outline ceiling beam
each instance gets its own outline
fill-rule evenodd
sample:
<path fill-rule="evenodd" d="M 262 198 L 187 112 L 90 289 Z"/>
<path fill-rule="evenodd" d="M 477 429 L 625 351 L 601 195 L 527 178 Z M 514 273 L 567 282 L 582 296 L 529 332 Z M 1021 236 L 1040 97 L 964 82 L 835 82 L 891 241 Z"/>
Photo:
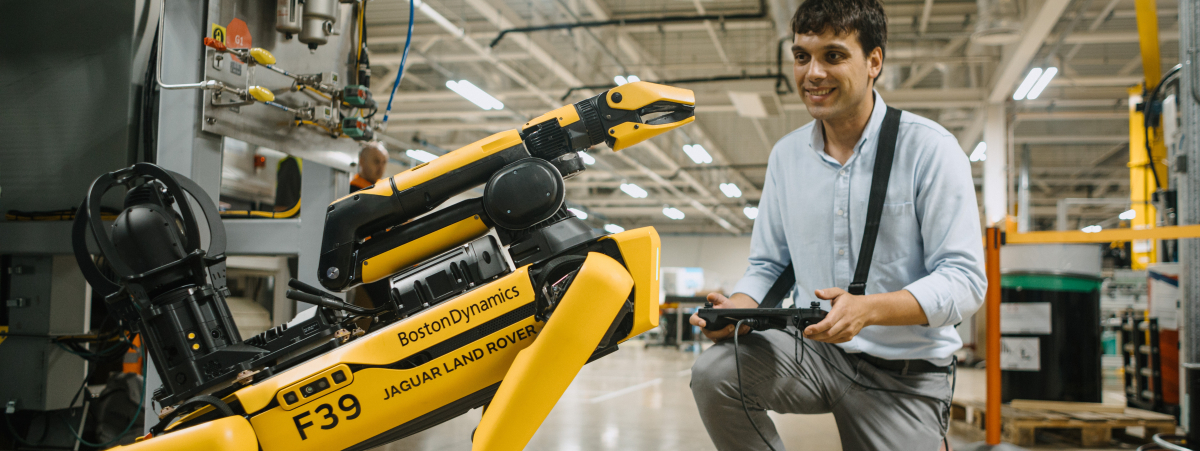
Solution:
<path fill-rule="evenodd" d="M 1092 23 L 1088 27 L 1088 32 L 1093 32 L 1106 21 L 1121 0 L 1110 0 L 1100 12 Z M 1073 47 L 1063 58 L 1064 64 L 1071 61 L 1074 57 L 1081 49 L 1084 44 L 1076 43 Z"/>
<path fill-rule="evenodd" d="M 413 64 L 429 64 L 431 60 L 436 63 L 464 63 L 485 62 L 489 61 L 489 59 L 474 53 L 470 54 L 455 54 L 439 55 L 433 58 L 428 58 L 414 53 L 410 51 L 407 62 Z M 403 55 L 402 52 L 381 52 L 371 56 L 371 64 L 393 65 L 400 63 Z M 530 54 L 517 52 L 493 53 L 494 58 L 504 61 L 526 60 L 531 58 Z"/>
<path fill-rule="evenodd" d="M 922 62 L 918 69 L 901 84 L 900 89 L 909 89 L 913 88 L 936 69 L 936 61 L 931 60 L 927 62 Z M 966 37 L 959 37 L 953 39 L 941 49 L 937 53 L 933 59 L 940 57 L 948 57 L 957 53 L 968 40 Z M 931 4 L 933 0 L 927 0 L 927 5 Z M 924 34 L 923 29 L 921 34 Z"/>
<path fill-rule="evenodd" d="M 1064 44 L 1106 44 L 1139 43 L 1139 37 L 1136 31 L 1127 32 L 1123 31 L 1105 31 L 1103 32 L 1073 33 L 1064 40 Z M 1160 30 L 1160 42 L 1179 41 L 1179 29 L 1172 30 Z"/>
<path fill-rule="evenodd" d="M 1051 136 L 1019 136 L 1015 137 L 1015 144 L 1048 144 L 1071 145 L 1103 144 L 1128 142 L 1130 136 L 1126 135 L 1055 135 Z"/>
<path fill-rule="evenodd" d="M 1033 111 L 1029 112 L 1020 112 L 1015 114 L 1014 124 L 1024 121 L 1078 121 L 1115 120 L 1122 120 L 1126 121 L 1130 118 L 1128 112 L 1114 111 Z"/>
<path fill-rule="evenodd" d="M 1033 19 L 1027 22 L 1020 40 L 1006 56 L 993 77 L 994 81 L 991 92 L 986 99 L 993 104 L 1002 102 L 1011 95 L 1011 91 L 1024 74 L 1025 69 L 1035 56 L 1070 2 L 1070 0 L 1046 0 L 1037 12 L 1030 11 L 1029 14 L 1034 14 Z"/>
<path fill-rule="evenodd" d="M 1114 146 L 1108 150 L 1097 156 L 1087 164 L 1087 168 L 1093 168 L 1101 164 L 1117 154 L 1127 150 L 1128 143 L 1121 143 Z"/>
<path fill-rule="evenodd" d="M 389 122 L 386 133 L 399 132 L 417 132 L 421 131 L 438 132 L 445 132 L 467 130 L 477 130 L 489 132 L 496 132 L 518 128 L 523 126 L 524 122 L 500 121 L 472 122 L 442 122 L 432 123 L 398 122 L 392 123 L 389 118 Z"/>
<path fill-rule="evenodd" d="M 918 24 L 918 34 L 923 35 L 926 33 L 933 7 L 933 0 L 925 0 Z"/>
<path fill-rule="evenodd" d="M 1056 77 L 1050 82 L 1049 86 L 1054 87 L 1120 87 L 1133 86 L 1144 79 L 1139 76 L 1133 76 L 1124 75 L 1120 76 L 1104 76 L 1082 77 Z"/>

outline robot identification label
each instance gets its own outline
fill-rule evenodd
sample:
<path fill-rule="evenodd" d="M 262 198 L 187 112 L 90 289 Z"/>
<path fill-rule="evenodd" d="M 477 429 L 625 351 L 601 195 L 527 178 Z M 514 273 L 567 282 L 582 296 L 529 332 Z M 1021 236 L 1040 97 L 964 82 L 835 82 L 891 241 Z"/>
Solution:
<path fill-rule="evenodd" d="M 281 405 L 252 416 L 251 422 L 257 430 L 268 431 L 258 435 L 261 449 L 294 451 L 346 449 L 363 440 L 402 426 L 463 397 L 495 387 L 503 378 L 519 352 L 533 343 L 544 325 L 533 317 L 535 295 L 527 271 L 520 270 L 423 311 L 374 334 L 364 336 L 323 357 L 330 362 L 312 363 L 313 367 L 330 368 L 344 363 L 354 369 L 352 381 L 302 400 L 290 410 Z"/>
<path fill-rule="evenodd" d="M 442 361 L 441 365 L 430 368 L 417 375 L 410 376 L 387 388 L 383 389 L 384 393 L 383 400 L 398 398 L 401 394 L 436 381 L 438 377 L 449 374 L 497 352 L 505 349 L 509 346 L 532 338 L 538 333 L 534 325 L 527 325 L 521 328 L 486 343 L 484 346 L 461 352 L 459 356 L 455 357 L 450 361 Z"/>
<path fill-rule="evenodd" d="M 397 334 L 402 347 L 418 341 L 428 336 L 432 336 L 461 322 L 471 323 L 472 318 L 521 295 L 515 284 L 509 288 L 497 289 L 496 293 L 484 299 L 465 307 L 451 309 L 443 316 L 432 322 L 426 322 L 421 326 L 409 331 L 402 331 Z"/>

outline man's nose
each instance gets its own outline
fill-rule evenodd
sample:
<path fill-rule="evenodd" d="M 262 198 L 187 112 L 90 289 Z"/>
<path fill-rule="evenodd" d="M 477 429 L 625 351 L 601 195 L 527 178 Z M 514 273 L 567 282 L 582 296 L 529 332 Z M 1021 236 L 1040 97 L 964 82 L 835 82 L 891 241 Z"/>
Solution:
<path fill-rule="evenodd" d="M 808 68 L 807 78 L 811 80 L 815 80 L 820 81 L 827 77 L 827 73 L 826 69 L 823 64 L 815 60 L 809 63 Z"/>

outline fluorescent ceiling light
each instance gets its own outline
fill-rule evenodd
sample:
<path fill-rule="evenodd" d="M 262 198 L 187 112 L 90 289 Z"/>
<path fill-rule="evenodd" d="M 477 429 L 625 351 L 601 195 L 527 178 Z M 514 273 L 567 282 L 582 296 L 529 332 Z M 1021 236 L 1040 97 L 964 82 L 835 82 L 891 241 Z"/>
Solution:
<path fill-rule="evenodd" d="M 446 86 L 453 91 L 485 110 L 501 110 L 505 107 L 501 102 L 466 80 L 461 80 L 455 81 L 451 80 L 446 82 Z"/>
<path fill-rule="evenodd" d="M 1120 213 L 1122 214 L 1119 215 L 1119 219 L 1124 220 L 1131 220 L 1135 218 L 1136 216 L 1136 211 L 1132 209 Z"/>
<path fill-rule="evenodd" d="M 729 198 L 740 198 L 742 195 L 742 193 L 735 183 L 721 183 L 719 186 L 720 190 Z"/>
<path fill-rule="evenodd" d="M 685 214 L 681 210 L 671 207 L 664 207 L 662 211 L 664 215 L 673 220 L 680 220 L 685 218 Z"/>
<path fill-rule="evenodd" d="M 585 152 L 577 152 L 586 165 L 593 165 L 596 163 L 596 159 Z"/>
<path fill-rule="evenodd" d="M 699 144 L 693 145 L 684 145 L 683 150 L 688 156 L 692 160 L 697 164 L 701 164 L 712 163 L 713 160 L 710 154 Z"/>
<path fill-rule="evenodd" d="M 1048 67 L 1042 74 L 1029 92 L 1026 98 L 1031 99 L 1036 99 L 1048 85 L 1057 72 L 1058 71 L 1056 67 Z"/>
<path fill-rule="evenodd" d="M 1017 101 L 1025 99 L 1027 95 L 1042 74 L 1042 68 L 1032 68 L 1027 76 L 1018 87 L 1013 96 L 1013 100 L 1017 100 Z"/>
<path fill-rule="evenodd" d="M 603 229 L 608 232 L 613 234 L 618 233 L 624 232 L 625 230 L 624 228 L 618 225 L 614 224 L 606 224 Z"/>
<path fill-rule="evenodd" d="M 439 157 L 426 151 L 417 149 L 410 149 L 405 152 L 407 156 L 423 163 L 427 163 Z"/>
<path fill-rule="evenodd" d="M 568 210 L 580 219 L 586 220 L 589 216 L 588 213 L 582 210 L 577 209 L 573 208 L 568 208 Z"/>
<path fill-rule="evenodd" d="M 645 198 L 648 196 L 648 192 L 643 189 L 635 184 L 623 183 L 619 186 L 621 190 L 632 197 L 637 198 Z"/>
<path fill-rule="evenodd" d="M 972 152 L 969 157 L 970 162 L 982 161 L 986 161 L 986 143 L 981 141 L 978 144 Z"/>
<path fill-rule="evenodd" d="M 759 211 L 757 207 L 752 206 L 748 206 L 743 209 L 743 213 L 750 219 L 753 220 L 757 218 Z"/>
<path fill-rule="evenodd" d="M 1085 233 L 1096 233 L 1101 231 L 1102 229 L 1100 225 L 1091 225 L 1080 229 Z"/>
<path fill-rule="evenodd" d="M 618 75 L 614 77 L 614 83 L 620 86 L 628 83 L 629 81 L 626 77 Z"/>

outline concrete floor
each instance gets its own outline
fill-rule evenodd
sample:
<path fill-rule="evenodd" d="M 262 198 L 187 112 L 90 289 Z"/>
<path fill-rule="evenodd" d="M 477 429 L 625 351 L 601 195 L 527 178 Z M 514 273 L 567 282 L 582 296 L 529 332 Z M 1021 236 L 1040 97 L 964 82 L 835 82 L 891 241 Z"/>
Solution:
<path fill-rule="evenodd" d="M 699 418 L 689 387 L 690 369 L 696 354 L 670 348 L 648 347 L 636 340 L 622 346 L 620 351 L 585 366 L 533 438 L 527 450 L 581 451 L 602 450 L 714 450 Z M 787 445 L 792 450 L 840 450 L 841 445 L 832 415 L 772 415 Z M 480 420 L 480 410 L 476 410 L 431 429 L 377 449 L 383 451 L 470 450 L 470 434 Z M 955 398 L 982 399 L 985 392 L 985 378 L 982 370 L 961 369 Z M 956 428 L 950 436 L 952 447 L 961 448 L 983 437 L 968 430 Z M 1034 449 L 1083 450 L 1064 444 L 1040 445 Z M 1120 404 L 1124 401 L 1118 392 L 1105 401 Z"/>

